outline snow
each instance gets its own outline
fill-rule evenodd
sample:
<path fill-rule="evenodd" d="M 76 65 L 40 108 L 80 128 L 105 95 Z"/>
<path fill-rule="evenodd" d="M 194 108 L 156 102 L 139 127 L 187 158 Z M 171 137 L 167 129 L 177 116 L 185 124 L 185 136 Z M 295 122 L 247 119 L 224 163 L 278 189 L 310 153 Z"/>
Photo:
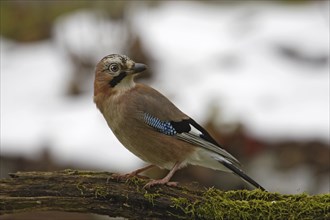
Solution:
<path fill-rule="evenodd" d="M 241 4 L 218 7 L 194 2 L 165 2 L 158 8 L 137 7 L 130 14 L 131 26 L 138 30 L 142 40 L 148 51 L 157 61 L 153 72 L 158 73 L 150 84 L 166 95 L 182 110 L 202 124 L 208 119 L 210 106 L 221 109 L 221 115 L 216 120 L 230 122 L 241 121 L 252 135 L 271 140 L 292 139 L 306 140 L 317 139 L 329 143 L 329 60 L 324 66 L 303 63 L 287 58 L 277 50 L 278 46 L 286 46 L 312 57 L 323 55 L 329 57 L 329 26 L 326 13 L 320 13 L 320 5 L 304 4 L 293 7 L 271 4 Z M 125 30 L 120 30 L 117 23 L 103 20 L 90 11 L 80 11 L 60 19 L 54 29 L 54 39 L 34 44 L 23 45 L 1 38 L 1 154 L 12 154 L 33 157 L 47 146 L 57 161 L 65 163 L 90 165 L 96 167 L 127 171 L 139 166 L 142 162 L 123 148 L 109 129 L 92 101 L 92 91 L 78 98 L 72 98 L 65 96 L 64 92 L 70 78 L 70 66 L 63 53 L 63 49 L 66 45 L 78 54 L 84 55 L 93 54 L 96 60 L 113 51 L 124 52 L 126 47 L 119 42 L 127 37 Z M 103 42 L 106 46 L 101 49 L 95 47 L 94 42 Z M 109 34 L 116 40 L 107 42 Z M 104 31 L 115 28 L 115 33 Z"/>
<path fill-rule="evenodd" d="M 187 113 L 202 123 L 207 120 L 208 115 L 200 113 L 206 112 L 211 102 L 218 106 L 228 118 L 242 122 L 253 135 L 275 140 L 285 138 L 302 139 L 319 139 L 329 142 L 329 60 L 325 66 L 318 67 L 297 63 L 281 57 L 275 46 L 288 45 L 298 51 L 306 54 L 319 55 L 324 55 L 329 59 L 329 28 L 324 17 L 319 15 L 319 8 L 312 5 L 295 6 L 294 8 L 265 4 L 249 4 L 228 8 L 209 8 L 204 5 L 181 2 L 180 4 L 168 3 L 159 9 L 138 14 L 135 28 L 141 31 L 145 44 L 150 46 L 150 52 L 163 63 L 157 70 L 159 74 L 154 86 L 161 89 L 165 94 L 171 94 L 174 102 L 178 104 Z M 155 50 L 151 48 L 160 48 Z"/>

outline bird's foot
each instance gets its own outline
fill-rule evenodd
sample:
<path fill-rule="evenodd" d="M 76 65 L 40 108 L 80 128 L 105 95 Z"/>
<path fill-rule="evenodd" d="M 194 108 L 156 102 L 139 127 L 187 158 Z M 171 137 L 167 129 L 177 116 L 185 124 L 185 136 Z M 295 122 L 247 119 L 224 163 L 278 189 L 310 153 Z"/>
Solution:
<path fill-rule="evenodd" d="M 144 188 L 149 188 L 156 185 L 165 185 L 173 187 L 176 187 L 178 184 L 178 182 L 172 182 L 168 181 L 168 179 L 166 178 L 162 178 L 164 179 L 152 180 L 145 185 Z"/>

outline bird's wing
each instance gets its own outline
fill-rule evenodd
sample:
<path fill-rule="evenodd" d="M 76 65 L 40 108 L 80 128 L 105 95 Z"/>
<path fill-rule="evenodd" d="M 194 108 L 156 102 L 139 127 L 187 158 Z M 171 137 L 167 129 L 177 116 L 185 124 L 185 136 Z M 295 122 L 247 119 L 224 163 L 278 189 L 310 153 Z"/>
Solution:
<path fill-rule="evenodd" d="M 221 163 L 221 164 L 234 173 L 239 176 L 244 180 L 259 189 L 264 190 L 264 188 L 251 178 L 242 171 L 239 167 L 241 166 L 238 160 L 229 153 L 223 149 L 221 147 L 208 133 L 208 132 L 191 118 L 182 120 L 178 122 L 172 121 L 163 121 L 147 113 L 144 113 L 144 119 L 145 123 L 160 132 L 166 135 L 170 135 L 199 147 L 215 153 L 221 157 L 213 158 Z"/>
<path fill-rule="evenodd" d="M 145 123 L 152 127 L 154 129 L 166 135 L 174 136 L 180 140 L 185 141 L 212 152 L 214 152 L 219 155 L 224 162 L 228 162 L 236 166 L 240 167 L 239 161 L 229 153 L 222 148 L 210 135 L 205 129 L 192 119 L 179 110 L 175 105 L 159 92 L 149 87 L 142 84 L 137 84 L 134 99 L 136 109 L 139 109 Z"/>
<path fill-rule="evenodd" d="M 156 117 L 148 113 L 144 113 L 144 119 L 145 123 L 160 132 L 166 135 L 174 136 L 179 139 L 190 143 L 197 146 L 218 154 L 225 160 L 224 162 L 228 161 L 234 165 L 239 167 L 240 165 L 239 161 L 233 156 L 229 153 L 223 149 L 221 147 L 209 134 L 205 129 L 192 119 L 190 118 L 179 121 L 168 121 L 170 120 L 163 121 Z"/>

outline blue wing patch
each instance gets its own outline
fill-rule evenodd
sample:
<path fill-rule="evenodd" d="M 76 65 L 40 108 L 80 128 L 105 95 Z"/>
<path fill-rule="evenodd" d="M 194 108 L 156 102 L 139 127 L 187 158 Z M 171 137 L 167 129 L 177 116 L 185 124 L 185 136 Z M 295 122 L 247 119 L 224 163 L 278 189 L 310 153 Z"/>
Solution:
<path fill-rule="evenodd" d="M 154 128 L 158 131 L 164 134 L 172 136 L 176 134 L 178 133 L 172 125 L 170 121 L 162 121 L 159 119 L 147 113 L 144 113 L 144 119 L 145 123 Z"/>
<path fill-rule="evenodd" d="M 191 118 L 182 120 L 177 122 L 173 121 L 163 121 L 158 118 L 153 116 L 148 113 L 144 113 L 144 122 L 158 131 L 164 134 L 172 136 L 177 135 L 175 134 L 188 133 L 193 134 L 217 146 L 221 147 L 211 136 L 205 129 L 192 119 Z"/>

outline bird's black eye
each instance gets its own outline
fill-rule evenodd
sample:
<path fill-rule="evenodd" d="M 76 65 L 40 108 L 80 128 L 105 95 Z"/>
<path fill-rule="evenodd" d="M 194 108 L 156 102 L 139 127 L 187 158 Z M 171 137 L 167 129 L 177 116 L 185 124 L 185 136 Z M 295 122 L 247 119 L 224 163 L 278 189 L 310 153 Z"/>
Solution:
<path fill-rule="evenodd" d="M 119 65 L 115 63 L 112 63 L 109 67 L 109 69 L 110 71 L 115 73 L 116 72 L 119 70 Z"/>

